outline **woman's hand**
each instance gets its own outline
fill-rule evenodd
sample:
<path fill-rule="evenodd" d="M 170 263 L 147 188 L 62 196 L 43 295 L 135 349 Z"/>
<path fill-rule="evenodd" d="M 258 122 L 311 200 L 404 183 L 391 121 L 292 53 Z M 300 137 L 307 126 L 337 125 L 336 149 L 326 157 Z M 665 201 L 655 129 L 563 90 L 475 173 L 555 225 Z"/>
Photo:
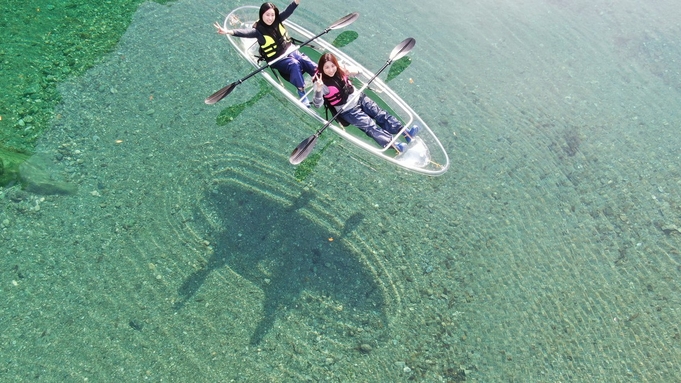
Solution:
<path fill-rule="evenodd" d="M 356 66 L 352 65 L 348 65 L 343 68 L 349 77 L 357 77 L 361 72 L 361 70 Z"/>
<path fill-rule="evenodd" d="M 214 25 L 215 28 L 216 26 L 217 32 L 218 34 L 225 35 L 233 35 L 233 31 L 225 28 L 217 22 L 215 22 Z"/>
<path fill-rule="evenodd" d="M 316 92 L 322 91 L 324 84 L 322 80 L 322 74 L 320 73 L 316 73 L 314 77 L 312 78 L 314 87 Z"/>
<path fill-rule="evenodd" d="M 300 4 L 300 0 L 294 0 L 297 6 L 298 5 Z"/>

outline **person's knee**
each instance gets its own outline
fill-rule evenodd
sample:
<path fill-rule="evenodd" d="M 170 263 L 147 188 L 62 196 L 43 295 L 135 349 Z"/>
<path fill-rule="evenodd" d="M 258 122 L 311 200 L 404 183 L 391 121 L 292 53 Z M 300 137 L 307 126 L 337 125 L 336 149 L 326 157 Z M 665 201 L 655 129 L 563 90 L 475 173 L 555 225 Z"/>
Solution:
<path fill-rule="evenodd" d="M 361 130 L 366 133 L 369 134 L 372 132 L 378 131 L 378 130 L 373 120 L 367 118 L 363 118 L 358 121 L 359 127 L 360 125 L 360 130 Z"/>

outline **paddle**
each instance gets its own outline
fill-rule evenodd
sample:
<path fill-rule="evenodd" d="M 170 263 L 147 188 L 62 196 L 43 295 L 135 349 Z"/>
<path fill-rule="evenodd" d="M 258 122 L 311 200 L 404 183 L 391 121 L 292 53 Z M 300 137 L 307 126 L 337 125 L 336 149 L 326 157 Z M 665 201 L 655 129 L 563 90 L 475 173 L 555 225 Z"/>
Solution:
<path fill-rule="evenodd" d="M 299 48 L 292 44 L 286 52 L 279 57 L 256 70 L 245 77 L 224 87 L 205 99 L 206 104 L 211 105 L 216 103 L 228 95 L 238 85 L 262 71 L 266 69 L 276 62 L 288 56 L 292 52 Z M 351 24 L 359 17 L 359 13 L 354 12 L 345 16 L 338 20 L 319 34 L 313 37 L 307 41 L 300 44 L 301 47 L 308 44 L 319 37 L 329 32 L 330 30 L 339 29 Z"/>
<path fill-rule="evenodd" d="M 320 129 L 313 135 L 301 142 L 292 152 L 289 159 L 291 164 L 296 165 L 302 162 L 309 154 L 313 149 L 316 142 L 319 137 L 327 127 L 331 125 L 334 120 L 346 109 L 344 108 L 339 111 Z M 358 91 L 354 92 L 353 99 L 349 100 L 345 105 L 354 104 L 349 101 L 354 101 L 369 85 L 372 81 L 394 61 L 404 56 L 411 51 L 416 42 L 414 38 L 407 38 L 394 48 L 390 55 L 389 59 L 381 69 Z"/>

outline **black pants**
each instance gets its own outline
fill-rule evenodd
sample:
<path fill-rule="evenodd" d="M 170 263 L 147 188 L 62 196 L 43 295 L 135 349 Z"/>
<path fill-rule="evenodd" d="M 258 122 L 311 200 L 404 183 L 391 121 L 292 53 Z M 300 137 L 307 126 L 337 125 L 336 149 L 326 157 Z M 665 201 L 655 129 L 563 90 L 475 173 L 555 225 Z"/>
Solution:
<path fill-rule="evenodd" d="M 399 120 L 382 109 L 372 100 L 364 94 L 361 94 L 357 105 L 349 110 L 342 112 L 341 117 L 349 123 L 355 126 L 372 138 L 382 147 L 386 147 L 393 137 L 392 135 L 398 132 L 402 129 L 402 125 Z"/>

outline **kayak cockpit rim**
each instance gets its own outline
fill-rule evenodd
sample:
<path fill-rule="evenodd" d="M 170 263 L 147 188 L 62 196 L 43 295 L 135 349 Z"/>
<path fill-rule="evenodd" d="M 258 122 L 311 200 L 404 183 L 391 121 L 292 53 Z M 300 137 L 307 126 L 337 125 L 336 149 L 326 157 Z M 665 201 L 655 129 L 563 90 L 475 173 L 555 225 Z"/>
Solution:
<path fill-rule="evenodd" d="M 411 171 L 433 176 L 442 175 L 449 167 L 449 157 L 441 143 L 426 123 L 413 110 L 410 106 L 379 78 L 375 78 L 369 89 L 380 95 L 380 99 L 390 107 L 404 123 L 399 133 L 395 134 L 392 141 L 384 148 L 379 147 L 364 137 L 354 134 L 338 123 L 334 122 L 329 127 L 337 134 L 354 145 L 378 157 Z M 413 124 L 418 124 L 422 130 L 419 136 L 424 138 L 419 144 L 425 146 L 429 161 L 423 165 L 419 162 L 418 166 L 405 159 L 404 153 L 396 155 L 389 154 L 392 144 Z M 293 93 L 274 72 L 262 71 L 262 76 L 288 99 L 309 115 L 324 124 L 329 121 L 313 108 L 306 107 L 299 101 L 303 98 Z M 233 10 L 224 18 L 223 27 L 231 29 L 251 27 L 257 18 L 259 8 L 255 6 L 242 6 Z M 361 73 L 361 78 L 356 79 L 363 84 L 375 74 L 322 38 L 317 38 L 314 43 L 314 52 L 331 52 L 337 57 L 339 62 L 357 67 Z M 238 52 L 256 68 L 260 67 L 259 47 L 256 39 L 240 38 L 227 35 L 228 39 Z M 288 19 L 284 23 L 290 34 L 309 39 L 316 35 Z M 306 96 L 312 94 L 311 84 L 305 84 L 311 86 L 306 92 Z"/>

